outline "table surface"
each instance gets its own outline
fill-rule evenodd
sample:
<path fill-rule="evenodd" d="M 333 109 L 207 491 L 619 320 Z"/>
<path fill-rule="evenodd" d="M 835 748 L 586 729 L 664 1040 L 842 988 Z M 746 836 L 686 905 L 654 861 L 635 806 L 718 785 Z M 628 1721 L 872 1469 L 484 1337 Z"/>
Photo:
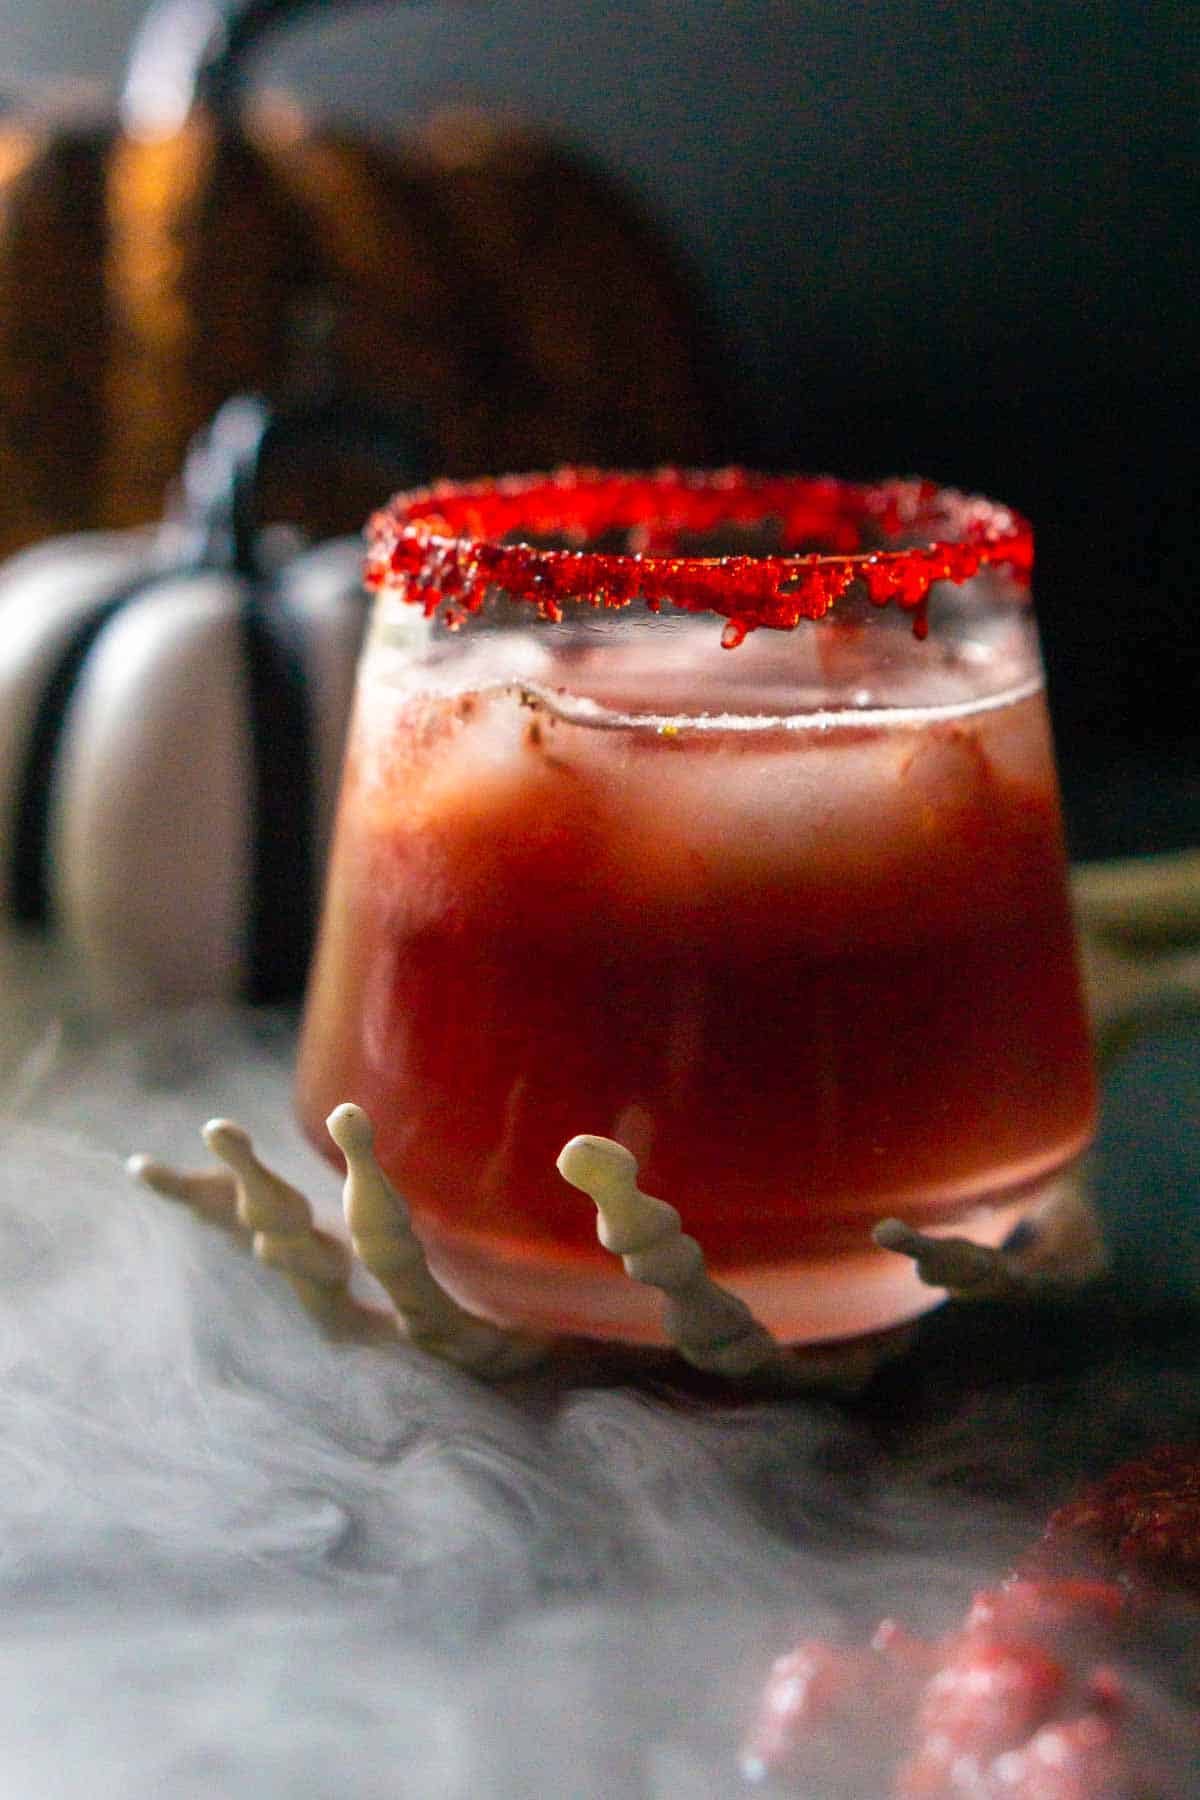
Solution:
<path fill-rule="evenodd" d="M 1000 1575 L 1048 1505 L 1119 1457 L 1165 1437 L 1197 1436 L 1200 1414 L 1200 1028 L 1195 1019 L 1164 1020 L 1124 1054 L 1109 1078 L 1094 1184 L 1114 1254 L 1114 1279 L 1076 1303 L 1040 1310 L 946 1308 L 925 1321 L 915 1350 L 856 1402 L 728 1395 L 687 1374 L 634 1381 L 619 1365 L 555 1366 L 494 1392 L 412 1353 L 329 1347 L 280 1282 L 213 1230 L 127 1182 L 120 1159 L 133 1149 L 200 1163 L 196 1126 L 218 1110 L 241 1118 L 271 1159 L 333 1215 L 338 1183 L 298 1139 L 287 1108 L 292 1031 L 288 1020 L 209 1008 L 116 1031 L 63 1008 L 63 971 L 36 945 L 1 942 L 3 1145 L 0 1202 L 4 1428 L 0 1792 L 23 1796 L 376 1796 L 713 1800 L 738 1792 L 735 1746 L 765 1669 L 796 1638 L 899 1611 L 917 1626 L 949 1623 L 974 1583 Z"/>

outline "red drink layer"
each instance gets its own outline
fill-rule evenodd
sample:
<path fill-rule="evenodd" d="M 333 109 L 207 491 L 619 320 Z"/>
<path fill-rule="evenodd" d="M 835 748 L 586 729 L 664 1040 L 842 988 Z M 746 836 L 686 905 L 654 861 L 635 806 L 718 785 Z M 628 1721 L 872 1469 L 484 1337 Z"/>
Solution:
<path fill-rule="evenodd" d="M 1049 729 L 1027 622 L 1013 620 L 987 649 L 941 649 L 871 615 L 783 634 L 759 632 L 732 655 L 716 648 L 720 622 L 648 620 L 629 646 L 549 650 L 559 626 L 483 631 L 430 673 L 378 640 L 363 669 L 301 1058 L 300 1110 L 316 1142 L 335 1103 L 353 1099 L 373 1116 L 381 1160 L 409 1201 L 438 1271 L 463 1298 L 502 1320 L 654 1341 L 658 1306 L 596 1243 L 593 1208 L 554 1171 L 557 1151 L 579 1131 L 616 1136 L 640 1158 L 642 1187 L 677 1204 L 717 1278 L 744 1294 L 769 1327 L 793 1342 L 849 1335 L 909 1317 L 933 1301 L 903 1259 L 873 1249 L 869 1228 L 886 1215 L 996 1243 L 1027 1208 L 1031 1193 L 1084 1146 L 1093 1128 L 1093 1084 L 1074 953 Z M 700 717 L 681 699 L 714 664 L 721 673 Z M 860 685 L 868 668 L 886 667 L 887 707 Z"/>

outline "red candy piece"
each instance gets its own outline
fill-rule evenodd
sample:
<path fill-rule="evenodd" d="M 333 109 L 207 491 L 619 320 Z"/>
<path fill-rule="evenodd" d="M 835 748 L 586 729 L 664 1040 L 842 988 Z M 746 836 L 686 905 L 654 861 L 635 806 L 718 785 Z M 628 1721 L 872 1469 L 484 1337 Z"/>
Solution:
<path fill-rule="evenodd" d="M 387 587 L 431 614 L 440 606 L 451 623 L 480 608 L 490 588 L 534 605 L 542 616 L 558 621 L 565 601 L 623 608 L 639 597 L 655 612 L 665 604 L 690 612 L 712 612 L 729 620 L 721 644 L 734 649 L 754 628 L 792 629 L 803 619 L 820 620 L 857 580 L 876 606 L 893 601 L 914 614 L 914 629 L 923 636 L 929 590 L 935 581 L 963 582 L 987 564 L 1006 564 L 1018 584 L 1027 587 L 1033 554 L 1032 528 L 1009 508 L 917 479 L 858 485 L 825 477 L 771 477 L 734 469 L 703 473 L 669 469 L 638 475 L 567 469 L 554 473 L 461 484 L 446 483 L 397 497 L 371 521 L 365 579 L 369 588 Z M 713 529 L 774 522 L 781 548 L 777 555 L 700 556 L 688 553 L 685 541 Z M 622 554 L 588 547 L 620 531 L 638 548 Z M 550 549 L 506 537 L 534 538 L 563 535 L 580 547 Z M 910 541 L 902 548 L 883 547 L 899 535 Z"/>
<path fill-rule="evenodd" d="M 1136 1781 L 1116 1723 L 1096 1714 L 1087 1714 L 1072 1720 L 1043 1727 L 1024 1746 L 997 1759 L 987 1773 L 986 1784 L 977 1790 L 979 1800 L 1130 1800 L 1153 1791 Z"/>
<path fill-rule="evenodd" d="M 947 1656 L 926 1687 L 920 1703 L 917 1723 L 924 1751 L 940 1763 L 953 1762 L 963 1755 L 991 1755 L 1022 1742 L 1048 1718 L 1065 1691 L 1068 1677 L 1062 1664 L 1037 1644 L 1009 1636 L 997 1637 L 982 1633 L 967 1633 Z M 918 1784 L 909 1791 L 923 1793 L 928 1790 Z"/>
<path fill-rule="evenodd" d="M 1145 1457 L 1122 1465 L 1051 1515 L 1043 1538 L 1030 1559 L 1032 1563 L 1100 1567 L 1112 1566 L 1160 1586 L 1178 1587 L 1200 1595 L 1200 1448 L 1193 1446 L 1163 1446 Z"/>
<path fill-rule="evenodd" d="M 858 1697 L 871 1676 L 869 1650 L 840 1648 L 817 1639 L 803 1642 L 774 1662 L 763 1692 L 753 1731 L 744 1748 L 743 1761 L 749 1767 L 775 1768 L 801 1738 L 814 1729 L 828 1724 L 844 1707 L 846 1702 Z"/>
<path fill-rule="evenodd" d="M 776 1661 L 765 1686 L 752 1731 L 742 1747 L 743 1771 L 756 1776 L 787 1766 L 798 1756 L 828 1757 L 844 1770 L 848 1759 L 846 1744 L 852 1743 L 851 1756 L 867 1768 L 882 1757 L 895 1719 L 909 1714 L 934 1662 L 933 1648 L 889 1620 L 879 1625 L 868 1648 L 832 1645 L 819 1640 L 807 1640 Z"/>
<path fill-rule="evenodd" d="M 922 1644 L 889 1619 L 878 1628 L 870 1650 L 836 1649 L 812 1641 L 776 1663 L 745 1766 L 795 1777 L 806 1794 L 825 1767 L 840 1771 L 873 1754 L 863 1790 L 905 1800 L 1182 1800 L 1180 1767 L 1200 1768 L 1200 1718 L 1171 1714 L 1171 1705 L 1128 1685 L 1110 1660 L 1127 1625 L 1143 1618 L 1154 1590 L 1134 1591 L 1129 1582 L 1200 1591 L 1200 1448 L 1166 1447 L 1117 1469 L 1053 1515 L 1043 1537 L 1011 1580 L 975 1595 L 961 1629 L 934 1645 Z M 846 1754 L 829 1756 L 830 1725 L 840 1728 Z M 803 1672 L 801 1688 L 787 1682 Z"/>
<path fill-rule="evenodd" d="M 964 1626 L 966 1630 L 987 1630 L 1048 1637 L 1085 1625 L 1111 1628 L 1118 1624 L 1129 1604 L 1126 1590 L 1112 1582 L 1082 1577 L 1060 1579 L 1015 1577 L 997 1588 L 985 1590 L 976 1595 Z"/>

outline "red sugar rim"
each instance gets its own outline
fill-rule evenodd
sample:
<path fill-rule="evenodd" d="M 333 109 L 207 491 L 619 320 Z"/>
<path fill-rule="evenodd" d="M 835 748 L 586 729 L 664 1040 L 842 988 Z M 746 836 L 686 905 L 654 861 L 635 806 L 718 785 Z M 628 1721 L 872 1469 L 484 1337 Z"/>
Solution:
<path fill-rule="evenodd" d="M 369 588 L 387 589 L 456 625 L 480 607 L 491 588 L 535 605 L 542 617 L 560 621 L 564 601 L 619 608 L 641 598 L 653 612 L 665 606 L 727 618 L 722 644 L 733 649 L 755 628 L 793 629 L 801 620 L 820 620 L 856 580 L 878 607 L 893 601 L 914 614 L 914 631 L 924 637 L 929 590 L 936 581 L 964 582 L 986 564 L 1008 564 L 1018 585 L 1028 588 L 1034 540 L 1030 524 L 1006 506 L 915 478 L 860 485 L 824 476 L 768 476 L 731 468 L 707 472 L 671 470 L 632 474 L 578 469 L 435 486 L 398 495 L 370 521 L 365 579 Z M 708 557 L 676 553 L 680 535 L 777 520 L 782 548 L 778 554 Z M 614 528 L 628 530 L 636 547 L 622 554 L 585 548 Z M 902 535 L 925 540 L 896 549 L 862 547 L 867 529 L 884 538 Z M 566 536 L 573 547 L 552 549 L 504 539 L 519 534 Z M 787 547 L 803 543 L 821 548 L 796 554 Z"/>

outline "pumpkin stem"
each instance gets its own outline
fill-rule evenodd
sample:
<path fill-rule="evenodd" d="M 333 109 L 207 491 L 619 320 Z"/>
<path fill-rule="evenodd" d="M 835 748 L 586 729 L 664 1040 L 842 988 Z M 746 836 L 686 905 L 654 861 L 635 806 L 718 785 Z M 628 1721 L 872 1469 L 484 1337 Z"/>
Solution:
<path fill-rule="evenodd" d="M 344 10 L 365 0 L 158 0 L 145 15 L 133 42 L 121 103 L 121 117 L 125 129 L 135 135 L 158 136 L 178 129 L 195 103 L 202 104 L 219 117 L 236 117 L 243 93 L 247 61 L 258 43 L 306 12 Z"/>

